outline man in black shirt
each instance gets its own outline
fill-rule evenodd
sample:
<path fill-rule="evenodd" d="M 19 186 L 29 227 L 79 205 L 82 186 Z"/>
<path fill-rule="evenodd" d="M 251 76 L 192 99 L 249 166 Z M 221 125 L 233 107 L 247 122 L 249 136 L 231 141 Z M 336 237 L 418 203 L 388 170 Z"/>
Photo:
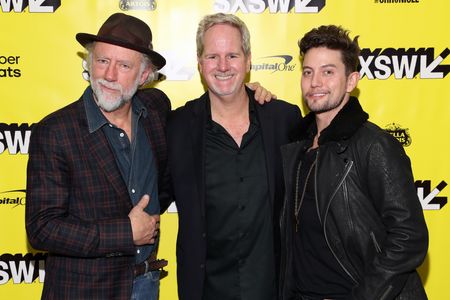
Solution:
<path fill-rule="evenodd" d="M 283 193 L 280 145 L 289 142 L 289 133 L 297 127 L 301 115 L 298 107 L 279 100 L 261 106 L 254 101 L 254 93 L 245 87 L 244 81 L 250 70 L 251 60 L 249 32 L 244 23 L 234 15 L 215 14 L 207 16 L 200 22 L 197 34 L 197 53 L 200 73 L 208 88 L 205 94 L 175 111 L 169 120 L 168 135 L 169 162 L 173 188 L 179 219 L 177 250 L 178 295 L 180 300 L 225 300 L 229 299 L 260 300 L 272 300 L 276 298 L 279 254 L 279 217 Z"/>

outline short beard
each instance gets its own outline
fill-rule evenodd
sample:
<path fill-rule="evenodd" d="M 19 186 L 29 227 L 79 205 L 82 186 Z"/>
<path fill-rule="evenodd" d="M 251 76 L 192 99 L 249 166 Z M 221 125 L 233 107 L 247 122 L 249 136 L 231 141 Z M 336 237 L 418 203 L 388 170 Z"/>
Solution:
<path fill-rule="evenodd" d="M 307 106 L 310 111 L 316 114 L 324 113 L 332 110 L 340 106 L 344 100 L 346 94 L 344 93 L 338 102 L 330 102 L 326 103 L 321 107 L 313 109 L 309 106 L 308 101 L 306 101 Z"/>
<path fill-rule="evenodd" d="M 108 112 L 113 112 L 119 109 L 129 102 L 138 89 L 139 79 L 137 79 L 134 85 L 129 90 L 124 90 L 122 86 L 118 83 L 109 82 L 103 79 L 95 79 L 97 80 L 91 78 L 91 86 L 93 90 L 95 99 L 97 104 L 103 111 Z M 120 91 L 120 95 L 114 97 L 104 93 L 100 86 L 100 84 L 116 90 Z"/>

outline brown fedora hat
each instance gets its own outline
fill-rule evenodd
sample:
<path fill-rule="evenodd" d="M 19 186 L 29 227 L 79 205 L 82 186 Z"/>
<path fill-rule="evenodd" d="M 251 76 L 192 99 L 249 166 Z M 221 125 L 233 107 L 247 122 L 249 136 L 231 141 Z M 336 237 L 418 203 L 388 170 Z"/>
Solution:
<path fill-rule="evenodd" d="M 163 56 L 153 50 L 152 41 L 152 34 L 149 26 L 141 20 L 135 17 L 121 13 L 115 13 L 110 16 L 100 28 L 97 35 L 85 33 L 80 33 L 76 34 L 76 39 L 83 47 L 87 44 L 96 41 L 103 42 L 138 51 L 149 56 L 155 67 L 159 70 L 167 63 Z"/>

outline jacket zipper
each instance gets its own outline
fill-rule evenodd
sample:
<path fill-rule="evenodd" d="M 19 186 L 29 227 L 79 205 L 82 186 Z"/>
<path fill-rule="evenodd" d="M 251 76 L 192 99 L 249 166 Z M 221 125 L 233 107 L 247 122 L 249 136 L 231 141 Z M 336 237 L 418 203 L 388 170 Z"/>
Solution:
<path fill-rule="evenodd" d="M 382 251 L 382 250 L 377 240 L 374 232 L 372 231 L 371 230 L 370 235 L 374 244 L 375 249 L 377 253 L 381 253 Z"/>
<path fill-rule="evenodd" d="M 355 283 L 356 284 L 358 284 L 358 282 L 352 275 L 339 259 L 334 251 L 330 245 L 328 237 L 325 228 L 326 220 L 330 205 L 331 205 L 331 200 L 328 203 L 324 216 L 323 227 L 324 236 L 329 249 L 339 264 L 345 272 Z M 345 179 L 350 171 L 351 167 L 352 167 L 353 163 L 351 160 L 346 167 L 344 174 L 341 180 L 334 191 L 330 199 L 332 199 L 333 199 L 337 192 L 339 187 L 343 184 Z M 317 199 L 318 199 L 317 194 L 317 169 L 316 167 L 315 174 L 315 194 L 317 211 L 320 221 L 320 216 Z M 316 159 L 316 165 L 318 160 L 319 154 L 319 150 L 318 148 Z"/>

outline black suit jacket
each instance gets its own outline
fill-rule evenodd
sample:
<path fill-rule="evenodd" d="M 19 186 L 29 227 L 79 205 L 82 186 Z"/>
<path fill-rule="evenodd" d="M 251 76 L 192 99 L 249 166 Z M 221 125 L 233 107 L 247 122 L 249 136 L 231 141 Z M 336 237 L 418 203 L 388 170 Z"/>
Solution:
<path fill-rule="evenodd" d="M 205 131 L 207 118 L 206 103 L 209 93 L 207 93 L 195 100 L 187 102 L 185 106 L 178 109 L 171 114 L 168 124 L 168 156 L 172 185 L 172 190 L 178 210 L 179 224 L 177 243 L 177 271 L 179 300 L 201 300 L 205 273 L 206 246 L 205 197 L 204 157 L 205 143 Z M 296 129 L 301 118 L 299 107 L 280 100 L 276 100 L 262 105 L 255 105 L 257 115 L 261 128 L 265 154 L 271 203 L 273 210 L 276 256 L 278 261 L 279 253 L 279 218 L 283 197 L 284 190 L 282 176 L 280 146 L 290 141 L 290 132 Z M 248 90 L 250 101 L 254 101 L 254 95 L 252 91 Z"/>

